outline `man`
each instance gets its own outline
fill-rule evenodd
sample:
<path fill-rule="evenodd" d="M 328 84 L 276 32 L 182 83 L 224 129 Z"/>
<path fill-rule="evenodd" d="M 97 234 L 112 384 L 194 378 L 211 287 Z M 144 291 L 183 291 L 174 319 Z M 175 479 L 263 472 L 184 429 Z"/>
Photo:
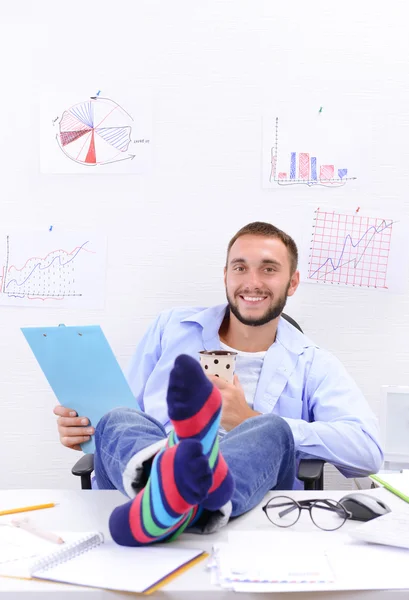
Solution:
<path fill-rule="evenodd" d="M 117 409 L 107 414 L 96 427 L 95 473 L 99 487 L 118 489 L 135 499 L 114 511 L 110 523 L 113 537 L 122 544 L 143 544 L 177 535 L 187 527 L 210 531 L 256 506 L 269 489 L 293 489 L 296 458 L 319 458 L 334 464 L 346 477 L 363 476 L 378 471 L 383 459 L 378 440 L 377 422 L 363 396 L 337 359 L 317 346 L 280 316 L 288 298 L 294 294 L 299 284 L 297 247 L 291 237 L 268 223 L 255 222 L 243 227 L 229 243 L 224 274 L 227 304 L 206 309 L 190 308 L 162 312 L 140 343 L 133 359 L 128 378 L 140 410 Z M 213 376 L 206 377 L 197 360 L 199 351 L 221 349 L 238 351 L 234 381 L 231 385 Z M 68 408 L 56 407 L 60 437 L 64 445 L 77 448 L 94 430 L 81 426 L 84 418 L 73 416 Z"/>

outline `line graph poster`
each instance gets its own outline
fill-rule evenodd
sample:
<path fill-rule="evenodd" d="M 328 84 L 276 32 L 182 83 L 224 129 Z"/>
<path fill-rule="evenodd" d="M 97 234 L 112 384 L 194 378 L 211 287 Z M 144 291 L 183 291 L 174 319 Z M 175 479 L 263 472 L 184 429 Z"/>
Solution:
<path fill-rule="evenodd" d="M 0 234 L 0 305 L 27 307 L 104 308 L 106 263 L 106 239 L 102 236 L 81 232 L 52 232 L 19 231 Z"/>
<path fill-rule="evenodd" d="M 95 94 L 87 95 L 81 92 L 67 96 L 43 94 L 41 110 L 41 172 L 46 173 L 138 173 L 148 172 L 151 167 L 152 143 L 152 124 L 151 103 L 147 95 L 138 94 L 137 100 L 128 101 L 105 94 L 99 90 Z"/>
<path fill-rule="evenodd" d="M 285 112 L 282 108 L 276 114 L 263 117 L 262 179 L 263 187 L 276 189 L 288 187 L 292 190 L 306 188 L 328 188 L 332 189 L 352 184 L 358 177 L 359 156 L 357 152 L 357 144 L 353 134 L 349 129 L 347 121 L 327 113 L 290 107 Z"/>
<path fill-rule="evenodd" d="M 398 219 L 394 219 L 388 216 L 369 216 L 357 212 L 335 211 L 319 207 L 314 213 L 308 244 L 303 253 L 303 259 L 300 265 L 302 280 L 310 283 L 376 289 L 402 292 L 405 288 L 408 257 L 403 238 L 405 225 Z"/>

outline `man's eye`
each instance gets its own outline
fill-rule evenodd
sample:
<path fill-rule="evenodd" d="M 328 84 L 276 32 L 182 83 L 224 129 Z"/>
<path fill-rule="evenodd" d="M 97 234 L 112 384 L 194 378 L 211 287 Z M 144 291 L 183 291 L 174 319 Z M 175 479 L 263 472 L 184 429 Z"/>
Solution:
<path fill-rule="evenodd" d="M 236 271 L 244 271 L 244 267 L 240 266 L 237 266 L 233 269 Z"/>

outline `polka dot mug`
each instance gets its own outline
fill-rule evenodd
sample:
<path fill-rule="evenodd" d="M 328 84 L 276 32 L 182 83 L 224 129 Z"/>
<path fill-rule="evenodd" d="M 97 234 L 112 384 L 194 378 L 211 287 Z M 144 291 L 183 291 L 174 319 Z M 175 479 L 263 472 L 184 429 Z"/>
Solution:
<path fill-rule="evenodd" d="M 232 351 L 218 350 L 212 351 L 202 351 L 199 353 L 200 357 L 200 362 L 206 374 L 215 375 L 223 379 L 232 384 L 235 368 L 235 364 L 237 353 Z"/>

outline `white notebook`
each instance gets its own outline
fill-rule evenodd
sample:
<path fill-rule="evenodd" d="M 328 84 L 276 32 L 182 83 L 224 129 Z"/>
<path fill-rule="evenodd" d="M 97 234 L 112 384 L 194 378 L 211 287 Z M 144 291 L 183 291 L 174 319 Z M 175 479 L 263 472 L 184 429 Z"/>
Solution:
<path fill-rule="evenodd" d="M 27 577 L 99 588 L 142 593 L 147 592 L 165 583 L 168 577 L 196 563 L 196 561 L 206 556 L 203 550 L 179 548 L 169 544 L 140 547 L 123 547 L 110 540 L 104 540 L 102 533 L 92 532 L 83 535 L 76 534 L 77 540 L 58 546 L 54 545 L 54 551 L 31 560 L 27 570 L 27 561 L 1 565 L 0 574 L 17 577 Z"/>
<path fill-rule="evenodd" d="M 0 575 L 4 575 L 28 578 L 30 578 L 30 571 L 34 563 L 39 559 L 50 554 L 60 547 L 54 543 L 38 537 L 27 531 L 21 528 L 13 526 L 7 522 L 0 522 Z M 84 533 L 74 532 L 66 532 L 59 531 L 53 532 L 62 537 L 66 544 L 73 545 L 84 537 Z"/>

